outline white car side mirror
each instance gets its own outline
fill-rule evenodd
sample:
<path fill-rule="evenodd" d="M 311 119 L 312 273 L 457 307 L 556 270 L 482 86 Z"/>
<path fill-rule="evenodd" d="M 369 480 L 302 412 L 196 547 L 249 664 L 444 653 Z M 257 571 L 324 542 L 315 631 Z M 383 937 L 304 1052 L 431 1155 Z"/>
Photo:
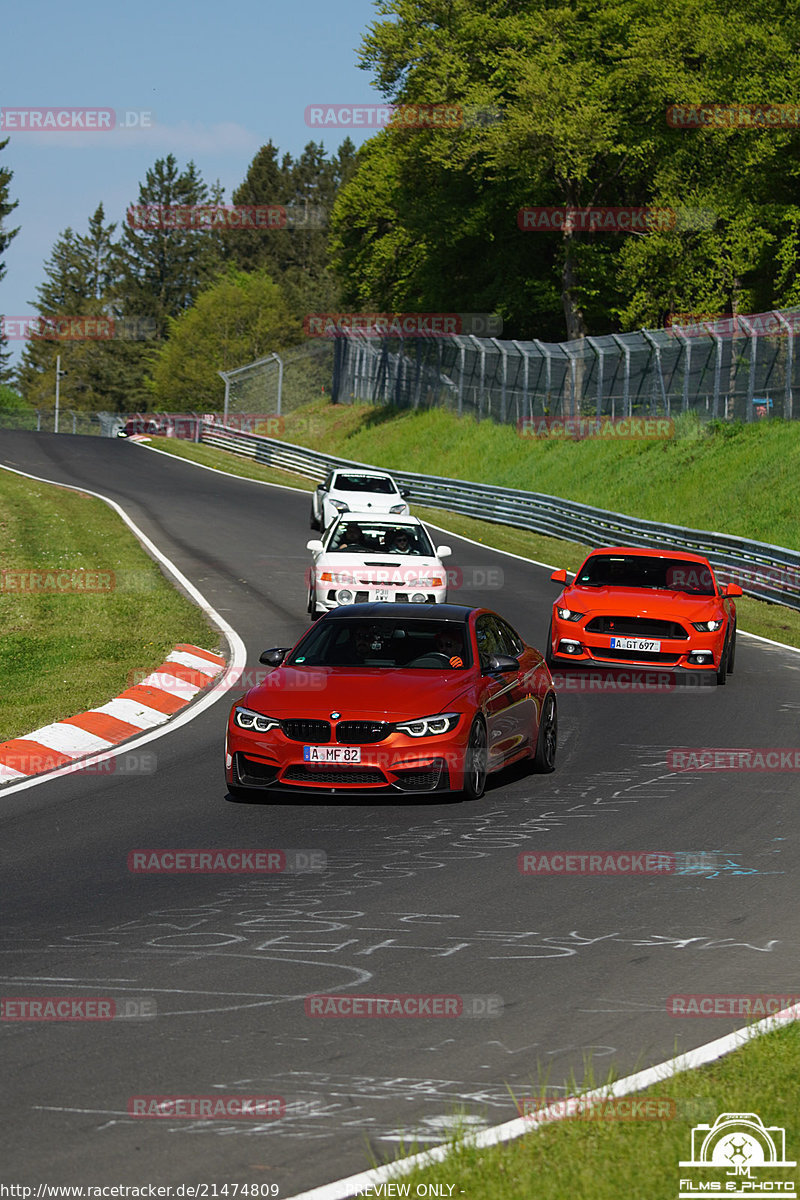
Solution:
<path fill-rule="evenodd" d="M 315 553 L 323 551 L 323 544 L 321 540 L 311 540 L 307 542 L 307 549 Z"/>
<path fill-rule="evenodd" d="M 436 547 L 436 553 L 437 557 L 441 559 L 446 557 L 451 556 L 452 552 L 451 548 L 447 545 L 444 545 Z"/>

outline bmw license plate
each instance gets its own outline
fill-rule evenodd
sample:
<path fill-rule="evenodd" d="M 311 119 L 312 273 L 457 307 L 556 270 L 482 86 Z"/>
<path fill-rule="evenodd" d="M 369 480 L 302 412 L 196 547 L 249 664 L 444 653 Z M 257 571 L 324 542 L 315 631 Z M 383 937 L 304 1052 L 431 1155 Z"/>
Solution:
<path fill-rule="evenodd" d="M 375 602 L 387 602 L 391 599 L 389 590 L 385 588 L 377 588 L 372 590 L 372 597 Z"/>
<path fill-rule="evenodd" d="M 611 637 L 611 649 L 628 650 L 639 652 L 659 652 L 661 648 L 661 642 L 658 640 L 653 640 L 637 638 Z"/>
<path fill-rule="evenodd" d="M 314 763 L 333 763 L 348 764 L 361 762 L 361 747 L 356 747 L 321 745 L 304 745 L 303 750 L 304 761 Z"/>

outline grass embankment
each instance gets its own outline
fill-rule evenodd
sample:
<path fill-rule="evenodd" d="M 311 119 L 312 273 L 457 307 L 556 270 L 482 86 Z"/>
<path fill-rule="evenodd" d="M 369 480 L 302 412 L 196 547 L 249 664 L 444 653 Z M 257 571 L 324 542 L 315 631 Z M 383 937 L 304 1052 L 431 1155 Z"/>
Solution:
<path fill-rule="evenodd" d="M 354 405 L 331 406 L 329 402 L 315 402 L 286 416 L 282 439 L 345 458 L 381 466 L 543 492 L 635 516 L 800 548 L 800 525 L 796 513 L 796 480 L 800 475 L 800 423 L 771 422 L 740 426 L 701 426 L 693 416 L 676 420 L 676 439 L 666 442 L 565 441 L 521 438 L 513 427 L 458 418 L 443 409 L 413 412 Z M 484 544 L 574 571 L 590 547 L 436 510 L 412 507 L 417 516 Z M 207 446 L 154 438 L 155 447 L 236 474 L 311 490 L 316 483 Z M 788 644 L 800 646 L 800 612 L 746 598 L 737 601 L 739 628 Z"/>
<path fill-rule="evenodd" d="M 111 508 L 97 499 L 20 477 L 0 469 L 0 674 L 3 696 L 0 711 L 0 741 L 25 734 L 45 724 L 100 705 L 130 686 L 132 671 L 151 671 L 178 642 L 188 642 L 213 650 L 219 647 L 219 633 L 211 629 L 201 611 L 172 585 Z"/>
<path fill-rule="evenodd" d="M 650 1120 L 563 1119 L 518 1139 L 482 1150 L 457 1139 L 446 1161 L 397 1177 L 397 1183 L 411 1187 L 407 1195 L 442 1194 L 484 1200 L 528 1200 L 533 1195 L 542 1200 L 617 1200 L 620 1196 L 638 1200 L 671 1200 L 678 1195 L 681 1178 L 722 1180 L 719 1191 L 725 1195 L 726 1181 L 722 1170 L 680 1167 L 680 1161 L 691 1159 L 691 1128 L 700 1123 L 712 1124 L 721 1113 L 757 1113 L 766 1125 L 786 1129 L 786 1160 L 796 1160 L 800 1137 L 800 1111 L 797 1104 L 797 1080 L 800 1069 L 800 1028 L 795 1024 L 752 1040 L 747 1046 L 699 1070 L 683 1073 L 636 1095 L 675 1099 L 674 1118 Z M 767 1180 L 800 1182 L 797 1168 L 754 1169 L 750 1185 Z M 434 1184 L 447 1185 L 441 1194 L 417 1186 Z M 773 1193 L 789 1189 L 766 1189 Z"/>

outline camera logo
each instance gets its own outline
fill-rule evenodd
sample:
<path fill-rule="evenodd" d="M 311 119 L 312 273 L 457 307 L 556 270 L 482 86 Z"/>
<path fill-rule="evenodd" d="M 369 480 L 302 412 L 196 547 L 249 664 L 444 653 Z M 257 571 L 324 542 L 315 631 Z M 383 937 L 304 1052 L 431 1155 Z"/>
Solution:
<path fill-rule="evenodd" d="M 691 1130 L 691 1159 L 679 1162 L 681 1168 L 704 1168 L 709 1174 L 694 1178 L 681 1178 L 679 1197 L 683 1199 L 718 1190 L 730 1195 L 746 1196 L 756 1190 L 776 1191 L 785 1196 L 797 1197 L 794 1182 L 776 1175 L 771 1178 L 755 1177 L 750 1172 L 762 1172 L 767 1169 L 796 1167 L 796 1162 L 785 1158 L 785 1129 L 775 1126 L 766 1127 L 759 1115 L 752 1113 L 721 1113 L 713 1124 L 699 1124 Z"/>

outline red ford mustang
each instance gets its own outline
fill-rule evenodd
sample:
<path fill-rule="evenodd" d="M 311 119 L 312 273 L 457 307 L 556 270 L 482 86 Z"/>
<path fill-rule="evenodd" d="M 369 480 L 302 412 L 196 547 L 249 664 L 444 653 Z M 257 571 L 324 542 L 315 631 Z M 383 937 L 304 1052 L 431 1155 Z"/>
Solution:
<path fill-rule="evenodd" d="M 505 620 L 489 610 L 442 604 L 434 612 L 412 603 L 383 604 L 373 603 L 339 607 L 324 615 L 293 647 L 264 651 L 260 661 L 274 668 L 260 685 L 247 692 L 230 712 L 225 749 L 226 783 L 234 797 L 303 792 L 380 793 L 392 798 L 402 793 L 456 792 L 471 800 L 483 795 L 487 774 L 518 760 L 529 759 L 533 770 L 547 773 L 554 770 L 557 738 L 557 706 L 551 675 L 540 652 L 527 645 Z"/>
<path fill-rule="evenodd" d="M 736 608 L 732 598 L 743 594 L 738 584 L 721 589 L 708 560 L 704 556 L 678 551 L 613 546 L 593 551 L 555 602 L 545 655 L 550 666 L 587 664 L 653 666 L 714 677 L 722 685 L 735 666 Z M 566 571 L 560 570 L 550 576 L 554 582 L 567 583 Z"/>

